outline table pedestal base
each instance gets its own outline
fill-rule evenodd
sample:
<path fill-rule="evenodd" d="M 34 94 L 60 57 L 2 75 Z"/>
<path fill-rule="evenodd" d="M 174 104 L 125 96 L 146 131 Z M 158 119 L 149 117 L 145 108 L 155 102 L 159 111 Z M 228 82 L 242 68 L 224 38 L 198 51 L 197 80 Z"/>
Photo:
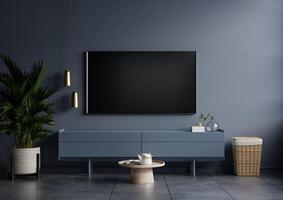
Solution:
<path fill-rule="evenodd" d="M 143 184 L 154 183 L 154 179 L 153 172 L 152 168 L 143 168 L 145 169 L 137 168 L 133 168 L 131 169 L 130 178 L 130 182 L 134 184 Z"/>

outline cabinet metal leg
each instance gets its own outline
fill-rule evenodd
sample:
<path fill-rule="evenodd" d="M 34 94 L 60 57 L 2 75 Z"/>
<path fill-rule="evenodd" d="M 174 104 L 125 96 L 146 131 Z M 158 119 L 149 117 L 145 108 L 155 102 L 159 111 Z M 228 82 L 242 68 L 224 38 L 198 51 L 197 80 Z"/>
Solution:
<path fill-rule="evenodd" d="M 93 168 L 92 163 L 92 161 L 89 157 L 88 162 L 88 176 L 91 177 L 92 175 L 92 166 Z"/>
<path fill-rule="evenodd" d="M 191 162 L 191 173 L 194 178 L 195 175 L 195 160 L 194 158 Z"/>

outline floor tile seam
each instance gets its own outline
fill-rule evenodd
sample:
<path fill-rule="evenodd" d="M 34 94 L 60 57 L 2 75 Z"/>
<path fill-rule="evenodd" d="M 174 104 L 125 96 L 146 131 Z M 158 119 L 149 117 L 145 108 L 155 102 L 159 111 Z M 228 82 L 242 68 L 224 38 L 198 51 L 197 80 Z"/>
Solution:
<path fill-rule="evenodd" d="M 115 177 L 115 179 L 111 192 L 108 200 L 111 200 L 113 194 L 117 184 L 117 177 Z"/>
<path fill-rule="evenodd" d="M 169 186 L 167 182 L 166 176 L 163 174 L 164 179 L 166 184 L 167 189 L 171 200 L 173 200 L 170 190 Z"/>
<path fill-rule="evenodd" d="M 227 194 L 228 194 L 228 196 L 234 200 L 236 200 L 236 198 L 232 196 L 233 195 L 229 193 L 227 189 L 224 188 L 226 187 L 221 186 L 223 185 L 219 183 L 216 177 L 211 176 L 212 180 L 214 180 L 215 183 Z"/>
<path fill-rule="evenodd" d="M 275 184 L 273 184 L 265 180 L 263 179 L 265 178 L 259 177 L 260 179 L 261 180 L 265 183 L 272 187 L 274 190 L 278 190 L 278 188 L 276 188 Z M 281 190 L 280 192 L 282 192 Z"/>

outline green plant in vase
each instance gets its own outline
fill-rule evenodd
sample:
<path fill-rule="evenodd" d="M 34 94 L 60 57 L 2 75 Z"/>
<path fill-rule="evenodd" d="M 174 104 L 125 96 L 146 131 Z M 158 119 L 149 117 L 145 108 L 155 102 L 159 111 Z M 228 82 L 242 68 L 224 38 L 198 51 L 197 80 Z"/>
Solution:
<path fill-rule="evenodd" d="M 56 91 L 55 89 L 42 86 L 42 81 L 45 75 L 46 68 L 42 61 L 33 64 L 29 72 L 23 71 L 18 67 L 16 63 L 11 60 L 11 58 L 5 55 L 0 55 L 3 62 L 8 70 L 8 73 L 2 72 L 0 74 L 0 132 L 5 133 L 11 137 L 14 143 L 14 150 L 13 148 L 14 159 L 24 156 L 35 154 L 35 155 L 30 162 L 36 161 L 36 154 L 40 152 L 40 147 L 36 147 L 36 141 L 48 135 L 51 131 L 46 126 L 54 124 L 53 115 L 54 112 L 52 103 L 48 100 Z M 14 160 L 15 168 L 16 169 L 15 174 L 30 174 L 35 172 L 35 167 L 30 167 L 29 169 L 25 169 L 24 164 L 20 163 L 20 159 Z"/>
<path fill-rule="evenodd" d="M 205 126 L 205 124 L 207 121 L 208 120 L 212 118 L 210 117 L 214 118 L 213 117 L 210 113 L 205 114 L 201 113 L 198 118 L 199 120 L 198 125 L 201 126 Z"/>
<path fill-rule="evenodd" d="M 201 113 L 199 117 L 199 125 L 201 126 L 205 126 L 206 131 L 212 132 L 214 131 L 218 131 L 219 129 L 219 125 L 216 121 L 215 123 L 214 117 L 213 115 L 209 113 L 205 114 Z"/>

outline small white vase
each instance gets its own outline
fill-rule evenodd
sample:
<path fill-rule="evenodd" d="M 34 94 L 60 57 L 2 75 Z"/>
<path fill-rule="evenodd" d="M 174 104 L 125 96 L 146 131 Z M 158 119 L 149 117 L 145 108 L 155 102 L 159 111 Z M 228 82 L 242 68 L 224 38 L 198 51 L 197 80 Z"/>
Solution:
<path fill-rule="evenodd" d="M 19 175 L 33 174 L 36 173 L 37 159 L 37 154 L 40 154 L 40 147 L 35 147 L 37 148 L 14 148 L 13 151 L 13 158 L 14 170 L 14 174 Z M 39 168 L 40 166 L 40 159 L 39 161 Z"/>

